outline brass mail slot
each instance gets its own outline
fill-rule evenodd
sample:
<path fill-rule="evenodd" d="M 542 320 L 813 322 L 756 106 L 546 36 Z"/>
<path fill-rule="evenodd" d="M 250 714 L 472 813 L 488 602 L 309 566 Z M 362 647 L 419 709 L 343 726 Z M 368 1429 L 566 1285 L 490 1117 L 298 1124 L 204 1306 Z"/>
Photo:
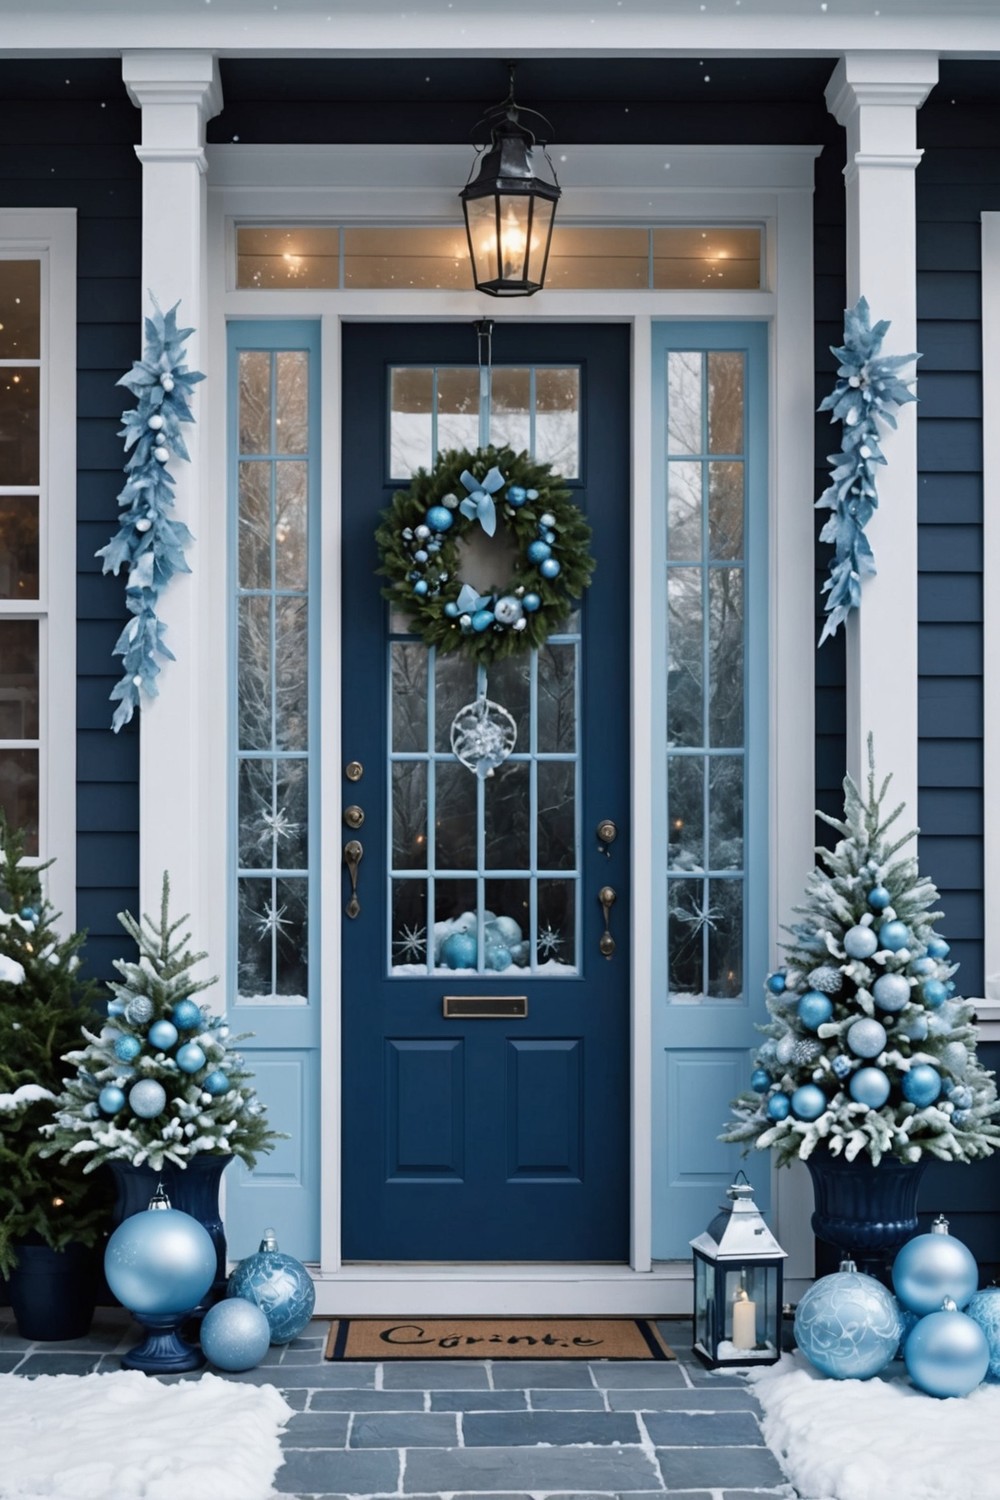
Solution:
<path fill-rule="evenodd" d="M 527 996 L 490 996 L 446 995 L 443 999 L 443 1014 L 445 1018 L 477 1018 L 481 1019 L 496 1018 L 526 1018 L 528 1009 Z"/>

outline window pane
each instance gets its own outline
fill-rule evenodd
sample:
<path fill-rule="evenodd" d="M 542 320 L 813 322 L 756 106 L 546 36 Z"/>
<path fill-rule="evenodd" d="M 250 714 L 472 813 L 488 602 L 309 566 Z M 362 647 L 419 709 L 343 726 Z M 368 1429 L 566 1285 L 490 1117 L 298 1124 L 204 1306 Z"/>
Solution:
<path fill-rule="evenodd" d="M 576 644 L 547 644 L 538 650 L 538 678 L 537 691 L 538 721 L 537 730 L 538 750 L 543 753 L 572 753 L 576 747 Z"/>
<path fill-rule="evenodd" d="M 709 387 L 708 427 L 709 433 L 709 451 L 713 453 L 742 454 L 744 450 L 744 398 L 745 356 L 739 351 L 710 351 L 707 355 Z"/>
<path fill-rule="evenodd" d="M 478 777 L 457 761 L 449 763 L 439 763 L 436 767 L 435 842 L 435 868 L 458 871 L 477 870 L 477 795 Z"/>
<path fill-rule="evenodd" d="M 39 621 L 0 621 L 0 739 L 37 739 L 39 734 Z"/>
<path fill-rule="evenodd" d="M 30 367 L 9 367 L 0 371 L 0 486 L 35 485 L 39 484 L 39 369 Z"/>
<path fill-rule="evenodd" d="M 25 853 L 31 856 L 38 855 L 39 789 L 39 758 L 37 749 L 0 749 L 0 804 L 10 826 L 22 830 L 25 836 Z"/>
<path fill-rule="evenodd" d="M 485 853 L 485 867 L 489 869 L 526 869 L 530 867 L 530 788 L 529 767 L 527 763 L 508 760 L 496 769 L 493 776 L 484 779 Z"/>
<path fill-rule="evenodd" d="M 407 289 L 471 289 L 472 282 L 465 225 L 430 227 L 347 228 L 344 232 L 344 287 Z"/>
<path fill-rule="evenodd" d="M 566 880 L 539 880 L 538 885 L 538 920 L 535 950 L 536 965 L 547 970 L 555 967 L 574 969 L 578 968 L 577 947 L 577 882 Z"/>
<path fill-rule="evenodd" d="M 711 916 L 708 925 L 708 978 L 707 995 L 718 998 L 736 998 L 742 990 L 743 909 L 743 882 L 738 879 L 709 881 L 711 900 Z"/>
<path fill-rule="evenodd" d="M 271 582 L 271 516 L 270 491 L 273 466 L 266 462 L 254 461 L 239 463 L 239 586 L 246 589 L 269 589 Z"/>
<path fill-rule="evenodd" d="M 702 353 L 696 351 L 671 351 L 667 357 L 667 450 L 669 454 L 697 454 L 703 452 L 704 376 Z"/>
<path fill-rule="evenodd" d="M 391 905 L 391 959 L 393 969 L 404 970 L 409 966 L 417 966 L 422 973 L 427 962 L 427 887 L 423 880 L 394 880 L 392 884 Z"/>
<path fill-rule="evenodd" d="M 433 936 L 435 967 L 475 968 L 478 961 L 476 882 L 470 879 L 452 880 L 437 879 L 434 886 L 435 916 Z M 442 946 L 455 931 L 470 935 L 471 943 L 462 946 L 456 945 L 450 956 L 456 961 L 448 963 L 448 953 L 442 954 Z"/>
<path fill-rule="evenodd" d="M 392 868 L 399 870 L 424 869 L 427 865 L 428 842 L 427 819 L 427 762 L 393 762 L 391 769 L 392 799 Z"/>
<path fill-rule="evenodd" d="M 437 371 L 437 448 L 439 452 L 454 449 L 475 450 L 479 445 L 479 372 L 477 367 L 442 368 Z"/>
<path fill-rule="evenodd" d="M 273 901 L 273 883 L 270 877 L 260 878 L 241 878 L 238 882 L 237 906 L 238 910 L 238 989 L 241 999 L 270 995 L 273 991 L 272 950 L 267 912 Z"/>
<path fill-rule="evenodd" d="M 306 589 L 308 580 L 307 526 L 308 478 L 307 462 L 286 460 L 275 464 L 275 582 L 278 589 Z"/>
<path fill-rule="evenodd" d="M 714 870 L 740 870 L 743 866 L 743 843 L 744 809 L 743 782 L 744 766 L 743 757 L 715 756 L 710 759 L 710 810 L 709 865 Z"/>
<path fill-rule="evenodd" d="M 30 496 L 0 496 L 0 599 L 30 600 L 39 598 L 39 507 L 37 498 Z"/>
<path fill-rule="evenodd" d="M 693 567 L 668 569 L 668 742 L 675 745 L 698 746 L 703 745 L 703 647 L 702 624 L 702 569 Z"/>
<path fill-rule="evenodd" d="M 451 751 L 451 726 L 460 708 L 476 700 L 476 664 L 455 652 L 447 655 L 437 655 L 435 661 L 435 750 L 440 751 Z"/>
<path fill-rule="evenodd" d="M 553 232 L 545 289 L 646 288 L 649 284 L 649 230 L 642 228 L 567 228 L 557 225 Z"/>
<path fill-rule="evenodd" d="M 538 367 L 535 375 L 536 395 L 535 443 L 534 456 L 538 462 L 550 464 L 554 472 L 565 478 L 577 478 L 580 473 L 580 372 L 578 366 L 563 369 Z"/>
<path fill-rule="evenodd" d="M 241 454 L 269 453 L 271 449 L 271 354 L 266 351 L 247 350 L 239 353 L 239 442 Z"/>
<path fill-rule="evenodd" d="M 309 373 L 308 354 L 304 351 L 289 350 L 276 353 L 276 378 L 277 392 L 275 422 L 275 450 L 282 453 L 304 453 L 308 447 L 308 427 Z"/>
<path fill-rule="evenodd" d="M 308 799 L 309 785 L 307 760 L 295 758 L 278 760 L 276 764 L 275 801 L 272 817 L 265 820 L 272 829 L 274 837 L 274 864 L 276 868 L 293 869 L 305 869 L 308 864 Z"/>
<path fill-rule="evenodd" d="M 668 884 L 668 935 L 669 989 L 672 997 L 687 996 L 700 997 L 703 992 L 703 931 L 707 920 L 712 920 L 705 906 L 705 881 L 700 879 L 669 879 Z"/>
<path fill-rule="evenodd" d="M 702 493 L 703 465 L 697 461 L 673 460 L 668 465 L 668 521 L 667 536 L 668 556 L 674 560 L 700 559 L 703 550 L 702 531 Z"/>
<path fill-rule="evenodd" d="M 271 655 L 271 602 L 269 598 L 250 597 L 239 600 L 238 615 L 238 744 L 240 749 L 255 750 L 272 748 Z"/>
<path fill-rule="evenodd" d="M 391 478 L 409 478 L 419 469 L 431 467 L 433 462 L 434 373 L 432 368 L 400 368 L 392 369 L 390 377 L 389 456 Z"/>
<path fill-rule="evenodd" d="M 744 546 L 744 488 L 745 466 L 742 462 L 717 462 L 709 463 L 709 547 L 712 558 L 742 558 Z"/>
<path fill-rule="evenodd" d="M 497 449 L 507 444 L 515 453 L 531 449 L 531 402 L 529 369 L 494 366 L 492 373 L 490 432 L 491 441 Z"/>
<path fill-rule="evenodd" d="M 308 939 L 307 924 L 308 882 L 302 878 L 288 878 L 276 880 L 276 904 L 273 917 L 275 953 L 276 993 L 281 996 L 305 999 L 308 995 Z"/>
<path fill-rule="evenodd" d="M 723 227 L 711 228 L 686 227 L 682 228 L 658 228 L 653 231 L 654 249 L 654 286 L 658 288 L 696 288 L 706 290 L 754 289 L 761 287 L 762 232 L 756 227 Z"/>
<path fill-rule="evenodd" d="M 392 698 L 391 709 L 392 726 L 391 747 L 394 752 L 423 751 L 427 746 L 427 701 L 428 653 L 425 645 L 396 641 L 391 643 Z"/>
<path fill-rule="evenodd" d="M 40 261 L 0 260 L 0 359 L 36 359 L 40 357 Z"/>
<path fill-rule="evenodd" d="M 704 841 L 704 762 L 702 756 L 682 755 L 671 755 L 668 761 L 668 813 L 669 833 L 668 858 L 669 868 L 673 870 L 701 871 L 705 866 Z"/>
<path fill-rule="evenodd" d="M 308 741 L 308 613 L 306 600 L 302 598 L 279 598 L 275 600 L 276 612 L 275 713 L 276 747 L 288 750 L 306 750 Z"/>
<path fill-rule="evenodd" d="M 712 747 L 739 746 L 743 743 L 744 654 L 743 637 L 743 569 L 714 567 L 709 570 L 709 667 L 710 673 L 709 742 Z"/>
<path fill-rule="evenodd" d="M 490 700 L 501 705 L 515 721 L 516 738 L 514 748 L 518 753 L 528 751 L 530 744 L 530 690 L 531 668 L 530 656 L 513 655 L 492 664 L 489 669 L 487 693 Z"/>
<path fill-rule="evenodd" d="M 530 960 L 530 889 L 528 880 L 490 880 L 485 883 L 484 942 L 484 968 L 489 972 L 500 972 L 527 966 Z"/>
<path fill-rule="evenodd" d="M 238 857 L 239 865 L 245 869 L 271 869 L 274 863 L 274 833 L 267 820 L 273 815 L 274 797 L 274 761 L 267 760 L 243 760 L 239 766 Z"/>
<path fill-rule="evenodd" d="M 339 283 L 339 230 L 335 228 L 308 226 L 238 226 L 237 231 L 237 286 L 242 289 L 338 287 Z"/>
<path fill-rule="evenodd" d="M 537 764 L 538 805 L 537 812 L 538 868 L 545 870 L 574 870 L 576 865 L 576 827 L 575 762 L 542 762 Z"/>

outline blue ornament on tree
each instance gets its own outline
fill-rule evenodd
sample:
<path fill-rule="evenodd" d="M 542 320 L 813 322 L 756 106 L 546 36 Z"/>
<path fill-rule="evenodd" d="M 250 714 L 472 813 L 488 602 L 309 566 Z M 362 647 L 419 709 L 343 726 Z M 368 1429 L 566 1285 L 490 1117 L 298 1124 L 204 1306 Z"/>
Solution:
<path fill-rule="evenodd" d="M 753 1071 L 750 1080 L 750 1086 L 755 1092 L 762 1093 L 766 1092 L 771 1083 L 771 1075 L 764 1069 L 758 1068 Z"/>
<path fill-rule="evenodd" d="M 799 999 L 797 1010 L 800 1021 L 808 1030 L 815 1031 L 832 1017 L 833 1005 L 829 997 L 821 992 L 812 990 L 807 992 Z"/>
<path fill-rule="evenodd" d="M 847 954 L 851 959 L 864 960 L 871 956 L 878 950 L 878 940 L 869 925 L 857 925 L 848 930 L 844 938 L 844 947 Z"/>
<path fill-rule="evenodd" d="M 101 1111 L 106 1114 L 113 1115 L 117 1113 L 124 1107 L 126 1100 L 122 1089 L 114 1085 L 107 1085 L 101 1089 L 98 1098 L 98 1103 Z"/>
<path fill-rule="evenodd" d="M 784 971 L 776 971 L 768 976 L 766 982 L 766 987 L 773 995 L 780 995 L 785 991 L 786 985 L 786 977 Z"/>
<path fill-rule="evenodd" d="M 230 1298 L 243 1298 L 257 1305 L 265 1315 L 270 1329 L 270 1343 L 286 1344 L 299 1335 L 311 1318 L 315 1305 L 315 1288 L 311 1278 L 301 1263 L 291 1256 L 280 1252 L 273 1229 L 266 1229 L 258 1253 L 241 1261 L 228 1281 L 227 1294 Z"/>
<path fill-rule="evenodd" d="M 171 1018 L 174 1024 L 180 1030 L 189 1030 L 200 1029 L 202 1022 L 202 1014 L 200 1006 L 191 999 L 185 998 L 175 1003 L 171 1012 Z"/>
<path fill-rule="evenodd" d="M 795 1090 L 791 1098 L 791 1110 L 797 1118 L 806 1121 L 811 1121 L 820 1117 L 828 1106 L 824 1091 L 812 1082 L 801 1086 Z"/>
<path fill-rule="evenodd" d="M 928 941 L 926 947 L 927 954 L 932 958 L 939 960 L 947 958 L 950 952 L 950 946 L 945 940 L 937 936 L 933 936 Z"/>
<path fill-rule="evenodd" d="M 210 1307 L 200 1326 L 200 1341 L 202 1350 L 209 1362 L 219 1369 L 231 1372 L 245 1371 L 256 1367 L 267 1352 L 270 1344 L 270 1327 L 266 1315 L 254 1302 L 241 1298 L 228 1298 Z"/>
<path fill-rule="evenodd" d="M 115 1055 L 120 1061 L 128 1063 L 134 1060 L 142 1050 L 142 1046 L 138 1039 L 130 1035 L 122 1035 L 114 1042 L 114 1049 Z"/>
<path fill-rule="evenodd" d="M 872 992 L 876 1004 L 879 1008 L 888 1012 L 898 1012 L 906 1006 L 910 997 L 910 985 L 905 976 L 899 973 L 888 973 L 880 976 L 873 985 Z"/>
<path fill-rule="evenodd" d="M 932 1065 L 919 1063 L 913 1065 L 903 1077 L 902 1088 L 904 1097 L 919 1108 L 927 1107 L 937 1101 L 942 1089 L 942 1079 L 940 1073 Z"/>
<path fill-rule="evenodd" d="M 904 1361 L 913 1384 L 926 1393 L 939 1398 L 962 1397 L 974 1390 L 985 1378 L 990 1364 L 990 1351 L 986 1335 L 978 1322 L 957 1309 L 952 1298 L 945 1298 L 942 1309 L 921 1318 L 909 1335 L 904 1346 Z"/>
<path fill-rule="evenodd" d="M 852 1065 L 850 1059 L 842 1055 L 836 1055 L 831 1062 L 831 1067 L 836 1077 L 842 1081 L 848 1077 L 852 1070 Z"/>
<path fill-rule="evenodd" d="M 150 1043 L 155 1049 L 165 1051 L 172 1047 L 178 1041 L 178 1030 L 173 1023 L 164 1018 L 153 1023 L 149 1028 L 148 1037 Z"/>
<path fill-rule="evenodd" d="M 886 1029 L 874 1018 L 864 1017 L 852 1024 L 848 1030 L 846 1040 L 851 1050 L 857 1057 L 867 1059 L 875 1058 L 884 1050 L 887 1040 Z"/>
<path fill-rule="evenodd" d="M 889 906 L 891 899 L 890 891 L 880 883 L 873 887 L 868 893 L 867 902 L 873 910 L 880 911 Z"/>
<path fill-rule="evenodd" d="M 231 1086 L 229 1077 L 225 1072 L 219 1069 L 215 1069 L 206 1076 L 202 1083 L 204 1091 L 214 1096 L 219 1096 L 226 1093 Z"/>
<path fill-rule="evenodd" d="M 923 979 L 921 991 L 925 1004 L 934 1009 L 942 1006 L 947 998 L 948 992 L 944 983 L 934 978 Z"/>
<path fill-rule="evenodd" d="M 472 968 L 476 966 L 478 953 L 477 939 L 473 933 L 453 932 L 442 941 L 440 953 L 441 961 L 450 969 Z"/>
<path fill-rule="evenodd" d="M 824 1374 L 836 1379 L 867 1379 L 879 1373 L 894 1357 L 898 1348 L 902 1329 L 901 1314 L 895 1299 L 875 1278 L 858 1273 L 853 1262 L 848 1259 L 843 1261 L 838 1272 L 820 1279 L 800 1298 L 794 1321 L 794 1333 L 798 1347 L 809 1361 Z"/>
<path fill-rule="evenodd" d="M 939 1215 L 929 1233 L 916 1236 L 901 1247 L 892 1268 L 892 1279 L 896 1294 L 903 1305 L 922 1316 L 937 1312 L 947 1296 L 961 1309 L 968 1303 L 978 1287 L 978 1269 L 975 1259 L 964 1243 L 949 1234 L 947 1220 Z"/>
<path fill-rule="evenodd" d="M 907 925 L 898 919 L 892 919 L 881 924 L 878 934 L 878 940 L 881 947 L 892 952 L 897 952 L 908 946 L 910 937 Z"/>
<path fill-rule="evenodd" d="M 780 1121 L 787 1118 L 791 1109 L 791 1099 L 785 1092 L 776 1092 L 767 1099 L 766 1110 L 768 1117 L 775 1121 Z"/>
<path fill-rule="evenodd" d="M 861 1103 L 872 1109 L 878 1109 L 887 1101 L 891 1088 L 890 1081 L 884 1070 L 870 1066 L 859 1069 L 851 1078 L 849 1085 L 850 1096 L 857 1102 Z"/>
<path fill-rule="evenodd" d="M 986 1379 L 992 1382 L 1000 1382 L 1000 1287 L 992 1286 L 975 1293 L 966 1306 L 965 1313 L 982 1327 L 989 1350 L 989 1364 Z"/>
<path fill-rule="evenodd" d="M 194 1042 L 188 1042 L 179 1048 L 175 1057 L 176 1065 L 184 1072 L 195 1073 L 205 1066 L 206 1056 L 201 1046 Z"/>

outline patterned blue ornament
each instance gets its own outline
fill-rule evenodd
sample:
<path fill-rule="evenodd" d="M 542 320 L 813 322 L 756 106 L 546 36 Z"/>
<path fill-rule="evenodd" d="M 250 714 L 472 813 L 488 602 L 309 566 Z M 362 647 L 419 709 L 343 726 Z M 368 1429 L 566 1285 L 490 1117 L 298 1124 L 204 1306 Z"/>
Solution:
<path fill-rule="evenodd" d="M 904 1097 L 919 1108 L 927 1107 L 937 1101 L 942 1089 L 942 1078 L 937 1069 L 928 1064 L 916 1063 L 903 1075 L 902 1088 Z"/>
<path fill-rule="evenodd" d="M 822 1089 L 815 1084 L 811 1083 L 800 1086 L 795 1090 L 791 1098 L 791 1109 L 797 1118 L 806 1121 L 811 1121 L 820 1117 L 826 1109 L 827 1101 Z"/>
<path fill-rule="evenodd" d="M 794 1332 L 797 1346 L 809 1361 L 824 1374 L 835 1379 L 868 1379 L 879 1373 L 896 1356 L 902 1329 L 901 1313 L 895 1299 L 876 1279 L 857 1272 L 853 1262 L 845 1259 L 838 1272 L 820 1279 L 800 1298 L 794 1321 Z"/>
<path fill-rule="evenodd" d="M 138 1315 L 159 1316 L 185 1313 L 196 1307 L 212 1285 L 217 1269 L 217 1250 L 208 1232 L 198 1220 L 178 1210 L 154 1208 L 130 1216 L 113 1232 L 105 1251 L 105 1272 L 110 1289 L 124 1306 Z"/>
<path fill-rule="evenodd" d="M 870 926 L 856 925 L 848 930 L 844 937 L 844 947 L 847 954 L 851 959 L 864 960 L 871 956 L 878 950 L 878 940 Z"/>
<path fill-rule="evenodd" d="M 538 539 L 529 543 L 526 552 L 528 561 L 535 565 L 540 564 L 551 556 L 551 547 L 542 540 Z"/>
<path fill-rule="evenodd" d="M 849 1091 L 853 1099 L 871 1109 L 879 1109 L 888 1099 L 891 1087 L 889 1078 L 882 1069 L 871 1066 L 859 1069 L 850 1079 Z"/>
<path fill-rule="evenodd" d="M 538 611 L 541 606 L 541 600 L 539 595 L 533 592 L 528 592 L 523 596 L 522 603 L 525 612 L 530 613 Z"/>
<path fill-rule="evenodd" d="M 767 1070 L 761 1068 L 757 1068 L 752 1072 L 750 1080 L 750 1085 L 751 1089 L 758 1093 L 765 1093 L 771 1085 L 771 1077 Z"/>
<path fill-rule="evenodd" d="M 897 1296 L 904 1306 L 923 1316 L 937 1311 L 946 1297 L 951 1298 L 958 1308 L 964 1308 L 978 1287 L 978 1269 L 975 1259 L 964 1243 L 948 1233 L 947 1221 L 940 1217 L 931 1232 L 919 1235 L 905 1243 L 897 1254 L 892 1270 L 893 1285 Z"/>
<path fill-rule="evenodd" d="M 869 892 L 867 898 L 868 905 L 874 910 L 879 911 L 888 907 L 891 901 L 890 891 L 883 884 L 876 884 Z"/>
<path fill-rule="evenodd" d="M 173 1023 L 164 1018 L 153 1023 L 148 1032 L 148 1040 L 155 1049 L 165 1051 L 171 1048 L 178 1041 L 178 1030 Z"/>
<path fill-rule="evenodd" d="M 183 1071 L 189 1073 L 195 1073 L 205 1066 L 206 1056 L 201 1046 L 195 1042 L 188 1042 L 178 1049 L 175 1059 L 178 1067 Z"/>
<path fill-rule="evenodd" d="M 785 1092 L 776 1092 L 767 1099 L 766 1112 L 769 1118 L 777 1122 L 787 1119 L 791 1109 L 791 1099 Z"/>
<path fill-rule="evenodd" d="M 879 1008 L 888 1012 L 898 1012 L 906 1006 L 910 997 L 910 986 L 905 976 L 898 973 L 888 973 L 880 976 L 873 985 L 872 992 L 876 1004 Z"/>
<path fill-rule="evenodd" d="M 818 991 L 807 991 L 799 1000 L 797 1010 L 800 1021 L 808 1030 L 815 1031 L 830 1019 L 833 1013 L 833 1005 L 828 996 Z"/>
<path fill-rule="evenodd" d="M 475 968 L 479 951 L 475 934 L 461 932 L 453 932 L 441 943 L 440 956 L 441 962 L 451 969 Z"/>
<path fill-rule="evenodd" d="M 129 1089 L 128 1100 L 129 1106 L 138 1117 L 145 1119 L 154 1119 L 162 1113 L 166 1104 L 166 1093 L 162 1085 L 154 1079 L 145 1078 L 138 1081 Z"/>
<path fill-rule="evenodd" d="M 989 1351 L 989 1364 L 986 1379 L 992 1382 L 1000 1382 L 1000 1287 L 991 1286 L 975 1293 L 965 1308 L 966 1315 L 973 1319 L 982 1329 L 986 1337 Z"/>
<path fill-rule="evenodd" d="M 557 559 L 549 557 L 543 560 L 539 566 L 539 571 L 544 578 L 551 580 L 558 576 L 561 571 L 561 564 Z"/>
<path fill-rule="evenodd" d="M 202 1022 L 202 1014 L 200 1006 L 191 999 L 185 998 L 175 1003 L 171 1012 L 171 1019 L 179 1030 L 189 1030 L 200 1029 Z"/>
<path fill-rule="evenodd" d="M 200 1339 L 202 1350 L 209 1362 L 217 1368 L 230 1372 L 246 1371 L 255 1368 L 267 1352 L 270 1344 L 270 1326 L 264 1313 L 256 1304 L 241 1297 L 235 1297 L 218 1302 L 208 1310 L 201 1324 Z"/>
<path fill-rule="evenodd" d="M 944 983 L 939 980 L 931 978 L 923 980 L 921 987 L 921 993 L 925 1004 L 934 1009 L 941 1006 L 947 998 L 948 992 Z"/>
<path fill-rule="evenodd" d="M 429 508 L 425 518 L 427 527 L 434 532 L 440 533 L 448 531 L 453 526 L 453 514 L 445 507 L 438 504 Z"/>
<path fill-rule="evenodd" d="M 226 1093 L 230 1087 L 230 1080 L 227 1074 L 219 1069 L 213 1069 L 202 1082 L 202 1087 L 204 1091 L 214 1096 L 220 1096 Z"/>
<path fill-rule="evenodd" d="M 836 1077 L 842 1081 L 849 1076 L 852 1070 L 852 1064 L 849 1058 L 842 1055 L 837 1055 L 832 1060 L 831 1067 Z"/>
<path fill-rule="evenodd" d="M 852 1024 L 848 1030 L 846 1040 L 852 1052 L 858 1057 L 865 1059 L 875 1058 L 884 1050 L 887 1040 L 886 1029 L 874 1018 L 863 1017 Z"/>
<path fill-rule="evenodd" d="M 881 947 L 895 953 L 908 946 L 910 939 L 909 929 L 905 923 L 897 919 L 892 919 L 881 924 L 878 934 L 878 940 Z"/>
<path fill-rule="evenodd" d="M 227 1293 L 230 1298 L 243 1298 L 257 1305 L 268 1319 L 271 1344 L 285 1344 L 299 1335 L 311 1318 L 315 1305 L 315 1287 L 307 1271 L 294 1257 L 280 1252 L 273 1230 L 266 1230 L 258 1252 L 242 1261 L 233 1272 L 228 1284 Z"/>
<path fill-rule="evenodd" d="M 921 1391 L 939 1398 L 962 1397 L 974 1390 L 985 1378 L 990 1364 L 990 1350 L 986 1335 L 979 1323 L 956 1308 L 952 1299 L 946 1299 L 944 1308 L 920 1319 L 904 1344 L 904 1361 L 911 1380 Z"/>
<path fill-rule="evenodd" d="M 784 971 L 776 971 L 768 976 L 766 980 L 766 987 L 773 995 L 780 995 L 786 990 L 786 977 Z"/>
<path fill-rule="evenodd" d="M 122 1035 L 114 1043 L 115 1056 L 124 1063 L 128 1063 L 134 1060 L 142 1050 L 142 1046 L 138 1039 L 130 1035 Z"/>
<path fill-rule="evenodd" d="M 937 936 L 933 936 L 928 941 L 926 946 L 927 954 L 932 958 L 939 960 L 947 958 L 950 952 L 950 946 L 945 940 Z"/>
<path fill-rule="evenodd" d="M 113 1115 L 119 1112 L 124 1106 L 126 1101 L 124 1091 L 115 1085 L 106 1085 L 101 1090 L 98 1097 L 98 1104 L 102 1112 L 109 1115 Z"/>

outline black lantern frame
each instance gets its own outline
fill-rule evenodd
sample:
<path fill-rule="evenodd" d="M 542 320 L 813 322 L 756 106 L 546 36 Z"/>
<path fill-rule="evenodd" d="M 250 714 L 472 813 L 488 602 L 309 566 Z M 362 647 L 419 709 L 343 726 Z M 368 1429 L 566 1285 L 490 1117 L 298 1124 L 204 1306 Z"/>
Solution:
<path fill-rule="evenodd" d="M 461 194 L 475 288 L 495 297 L 530 296 L 543 288 L 548 263 L 556 205 L 562 192 L 544 142 L 540 144 L 552 175 L 552 181 L 536 175 L 532 156 L 539 136 L 521 121 L 524 115 L 532 116 L 546 126 L 546 138 L 551 136 L 551 124 L 539 112 L 517 106 L 514 97 L 514 69 L 511 64 L 508 99 L 487 112 L 481 124 L 490 127 L 490 145 L 481 158 L 478 174 L 466 184 Z"/>
<path fill-rule="evenodd" d="M 691 1241 L 694 1264 L 693 1351 L 710 1369 L 774 1363 L 780 1358 L 783 1305 L 783 1262 L 787 1255 L 772 1234 L 753 1200 L 752 1188 L 742 1172 L 743 1180 L 727 1188 L 728 1205 L 723 1205 L 707 1230 Z"/>

